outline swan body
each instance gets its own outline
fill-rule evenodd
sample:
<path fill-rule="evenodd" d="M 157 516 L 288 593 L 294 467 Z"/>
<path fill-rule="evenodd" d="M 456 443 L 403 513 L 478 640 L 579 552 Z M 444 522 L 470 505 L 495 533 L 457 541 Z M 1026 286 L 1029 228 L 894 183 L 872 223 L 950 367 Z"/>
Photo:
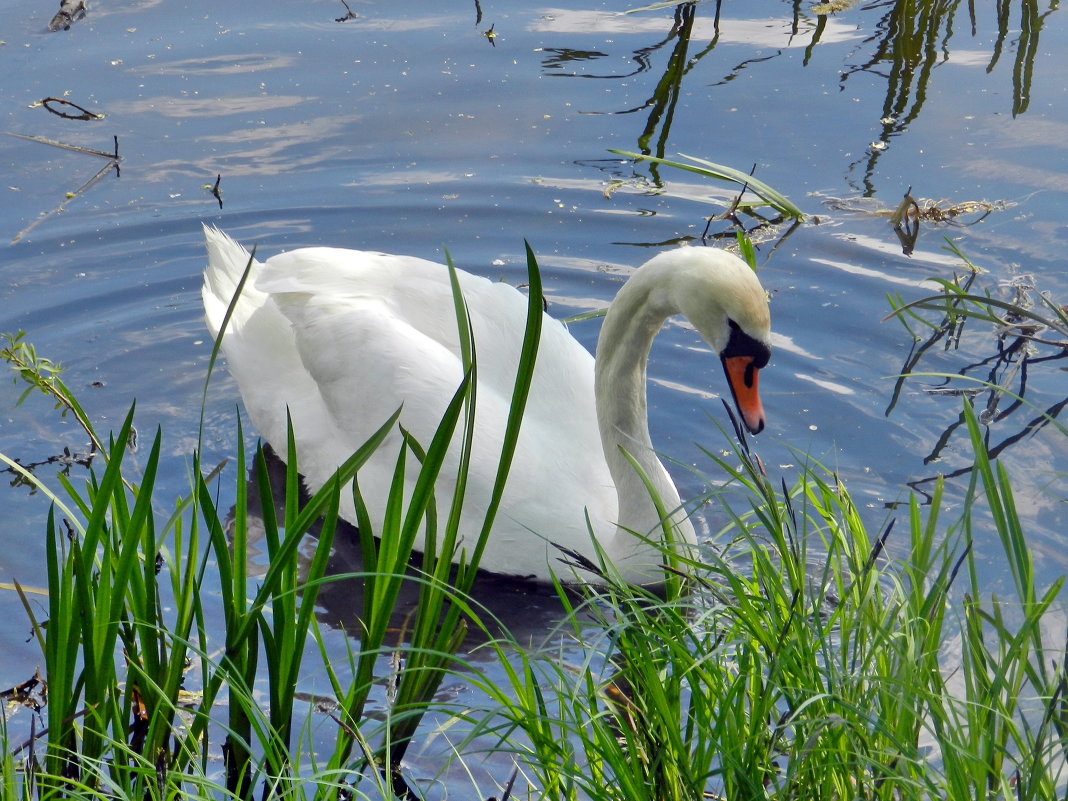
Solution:
<path fill-rule="evenodd" d="M 662 522 L 628 453 L 650 479 L 671 517 L 680 548 L 697 541 L 672 480 L 651 448 L 646 411 L 646 363 L 652 339 L 668 317 L 683 313 L 722 359 L 743 421 L 754 434 L 764 427 L 764 415 L 757 391 L 757 372 L 769 359 L 770 324 L 766 296 L 752 270 L 736 257 L 715 249 L 685 247 L 659 254 L 637 270 L 619 292 L 604 321 L 595 359 L 556 321 L 546 315 L 529 398 L 508 483 L 480 567 L 493 572 L 548 580 L 555 575 L 570 580 L 559 545 L 597 563 L 599 549 L 628 582 L 653 583 L 662 580 Z M 416 258 L 317 246 L 279 254 L 254 264 L 229 321 L 222 348 L 253 423 L 264 438 L 285 452 L 288 409 L 292 417 L 301 471 L 314 491 L 403 404 L 400 424 L 426 446 L 463 376 L 452 294 L 445 266 Z M 457 271 L 477 348 L 478 380 L 473 449 L 461 530 L 477 537 L 494 480 L 527 312 L 527 299 L 509 285 Z M 250 256 L 244 248 L 215 228 L 205 227 L 208 261 L 202 292 L 208 327 L 216 337 Z M 357 476 L 375 530 L 380 527 L 401 441 L 400 431 L 393 431 Z M 448 455 L 437 486 L 439 505 L 451 499 L 459 457 L 458 447 Z M 343 492 L 342 516 L 356 522 L 351 493 Z"/>

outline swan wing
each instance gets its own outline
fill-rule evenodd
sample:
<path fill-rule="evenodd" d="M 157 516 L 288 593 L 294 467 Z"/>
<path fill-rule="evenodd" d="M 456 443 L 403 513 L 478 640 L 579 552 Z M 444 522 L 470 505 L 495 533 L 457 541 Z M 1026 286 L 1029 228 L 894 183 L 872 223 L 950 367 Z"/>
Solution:
<path fill-rule="evenodd" d="M 428 444 L 463 375 L 451 288 L 444 266 L 415 258 L 329 248 L 307 248 L 271 257 L 255 273 L 246 309 L 241 309 L 239 333 L 224 339 L 225 351 L 255 425 L 270 442 L 284 443 L 286 406 L 293 416 L 303 474 L 313 488 L 320 484 L 403 403 L 401 424 L 423 444 Z M 614 520 L 616 499 L 601 449 L 593 404 L 593 357 L 556 321 L 547 317 L 523 426 L 502 508 L 482 563 L 495 572 L 547 576 L 546 564 L 559 554 L 550 541 L 590 554 L 591 547 L 584 516 L 588 508 L 594 520 Z M 527 300 L 510 285 L 459 272 L 475 341 L 478 377 L 472 467 L 465 503 L 465 531 L 477 535 L 494 480 L 521 345 Z M 359 474 L 360 486 L 376 524 L 380 522 L 401 439 L 394 434 Z M 451 497 L 459 459 L 455 448 L 448 457 L 438 484 L 439 503 Z"/>

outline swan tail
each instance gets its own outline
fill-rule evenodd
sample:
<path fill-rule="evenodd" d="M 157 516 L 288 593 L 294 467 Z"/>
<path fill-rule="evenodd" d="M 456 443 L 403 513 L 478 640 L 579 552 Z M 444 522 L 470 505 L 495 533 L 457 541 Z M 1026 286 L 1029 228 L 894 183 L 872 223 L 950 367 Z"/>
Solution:
<path fill-rule="evenodd" d="M 209 264 L 205 270 L 202 291 L 206 322 L 213 337 L 218 337 L 225 316 L 251 257 L 246 249 L 225 233 L 213 226 L 203 225 Z M 264 294 L 253 287 L 254 280 L 262 265 L 259 261 L 254 261 L 252 271 L 241 291 L 241 297 L 234 306 L 228 330 L 232 331 L 239 328 L 263 302 Z"/>

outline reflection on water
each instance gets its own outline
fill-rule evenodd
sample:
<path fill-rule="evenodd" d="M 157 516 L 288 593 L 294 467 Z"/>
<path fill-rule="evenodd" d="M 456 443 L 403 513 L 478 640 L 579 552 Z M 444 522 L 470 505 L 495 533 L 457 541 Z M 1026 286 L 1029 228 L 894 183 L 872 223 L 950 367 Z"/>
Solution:
<path fill-rule="evenodd" d="M 471 626 L 464 642 L 465 653 L 476 661 L 481 658 L 479 647 L 491 637 L 498 637 L 505 633 L 516 641 L 537 648 L 549 638 L 557 639 L 553 633 L 566 617 L 561 601 L 551 586 L 481 573 L 472 594 L 474 609 L 487 629 Z M 331 628 L 341 628 L 357 639 L 362 635 L 364 593 L 362 576 L 364 567 L 357 531 L 344 521 L 340 521 L 325 574 L 331 578 L 318 591 L 316 615 L 323 624 Z M 391 619 L 391 630 L 395 633 L 399 647 L 410 627 L 422 587 L 418 562 L 413 562 L 409 575 L 412 580 L 403 583 Z M 262 543 L 262 498 L 254 470 L 250 470 L 247 486 L 249 508 L 248 529 L 249 562 L 266 570 L 265 556 L 260 550 Z M 274 499 L 276 519 L 284 519 L 285 465 L 269 447 L 264 446 L 271 485 L 280 489 Z M 492 651 L 485 651 L 485 658 L 492 658 Z"/>
<path fill-rule="evenodd" d="M 884 414 L 891 415 L 907 382 L 922 382 L 923 393 L 950 398 L 968 397 L 977 410 L 979 420 L 986 428 L 986 446 L 991 459 L 997 458 L 1008 448 L 1034 436 L 1047 426 L 1062 427 L 1056 422 L 1068 403 L 1068 395 L 1057 398 L 1063 390 L 1053 389 L 1055 400 L 1044 409 L 1029 394 L 1029 376 L 1034 375 L 1032 382 L 1049 384 L 1051 370 L 1057 385 L 1061 383 L 1056 373 L 1065 369 L 1060 363 L 1068 356 L 1068 317 L 1063 306 L 1037 290 L 1033 276 L 1019 276 L 997 288 L 1006 299 L 1000 300 L 988 288 L 978 293 L 974 285 L 980 273 L 975 269 L 944 283 L 941 296 L 904 305 L 899 297 L 895 297 L 896 314 L 914 338 Z M 963 337 L 985 342 L 987 354 L 958 368 L 954 374 L 924 376 L 926 355 L 937 347 L 946 352 L 959 351 Z M 963 412 L 943 430 L 923 460 L 924 465 L 942 461 L 955 435 L 967 440 L 966 421 Z M 953 478 L 971 473 L 972 465 L 910 481 L 909 485 L 922 492 L 941 478 Z M 944 310 L 941 319 L 932 321 L 912 309 Z M 1016 418 L 1008 433 L 995 434 L 995 426 L 1012 417 Z M 932 331 L 926 338 L 917 336 L 911 327 L 918 322 Z M 976 332 L 971 329 L 984 324 L 994 329 Z"/>
<path fill-rule="evenodd" d="M 639 152 L 664 157 L 673 117 L 685 74 L 701 57 L 715 46 L 716 38 L 712 40 L 702 53 L 698 53 L 692 60 L 686 59 L 694 22 L 696 16 L 695 5 L 686 4 L 676 8 L 674 24 L 666 42 L 673 37 L 676 41 L 662 76 L 652 96 L 642 107 L 619 113 L 630 113 L 648 108 L 648 117 L 644 128 L 638 139 Z M 653 178 L 657 180 L 656 167 L 655 163 L 649 167 Z M 659 133 L 651 150 L 650 144 L 659 128 Z M 717 20 L 719 8 L 717 3 Z"/>
<path fill-rule="evenodd" d="M 720 25 L 723 8 L 722 0 L 713 3 L 688 2 L 646 11 L 599 11 L 583 9 L 548 8 L 529 26 L 532 31 L 555 34 L 583 34 L 596 37 L 626 35 L 665 34 L 678 24 L 676 19 L 680 13 L 695 13 L 695 19 L 691 34 L 695 39 L 725 44 L 744 45 L 755 48 L 802 49 L 810 47 L 813 43 L 838 44 L 861 38 L 855 25 L 848 20 L 829 16 L 814 17 L 806 15 L 795 6 L 789 10 L 790 16 L 782 16 L 782 7 L 789 4 L 763 5 L 771 10 L 768 16 L 760 17 L 755 4 L 739 9 L 729 9 L 735 13 L 751 12 L 753 17 L 732 16 L 724 25 Z M 632 51 L 639 54 L 652 52 L 648 46 Z"/>
<path fill-rule="evenodd" d="M 40 137 L 30 136 L 9 132 L 2 132 L 9 136 L 49 147 L 55 147 L 72 153 L 103 158 L 107 161 L 82 184 L 72 191 L 65 192 L 61 200 L 51 209 L 42 213 L 32 222 L 18 232 L 11 240 L 11 244 L 17 243 L 52 215 L 63 211 L 66 206 L 87 192 L 99 181 L 107 175 L 113 172 L 117 178 L 121 175 L 120 164 L 122 159 L 119 154 L 118 139 L 114 139 L 114 151 L 110 153 L 55 141 Z M 68 119 L 96 119 L 90 115 L 83 118 L 61 115 Z"/>
<path fill-rule="evenodd" d="M 258 113 L 294 107 L 305 101 L 305 97 L 280 95 L 228 96 L 220 103 L 220 98 L 174 97 L 162 95 L 150 97 L 144 97 L 133 100 L 117 101 L 109 105 L 110 113 L 131 114 L 150 114 L 179 119 L 200 119 L 212 117 L 222 117 L 239 114 Z"/>
<path fill-rule="evenodd" d="M 131 73 L 139 75 L 167 75 L 172 76 L 209 75 L 224 76 L 291 68 L 296 65 L 296 56 L 289 54 L 257 54 L 242 53 L 238 54 L 224 54 L 195 59 L 186 59 L 163 62 L 153 62 L 130 70 Z"/>
<path fill-rule="evenodd" d="M 619 57 L 601 49 L 546 47 L 542 65 L 547 76 L 589 78 L 623 81 L 656 68 L 660 76 L 650 97 L 631 107 L 586 113 L 633 114 L 648 110 L 645 126 L 636 138 L 639 152 L 665 158 L 671 135 L 672 118 L 686 76 L 719 45 L 743 43 L 775 52 L 740 60 L 712 86 L 729 84 L 745 70 L 782 55 L 787 48 L 805 47 L 804 66 L 809 67 L 816 47 L 861 38 L 857 51 L 864 59 L 841 70 L 839 91 L 845 91 L 860 73 L 886 84 L 876 139 L 864 148 L 864 155 L 850 164 L 850 171 L 861 169 L 860 188 L 865 196 L 874 195 L 877 163 L 894 140 L 916 123 L 924 107 L 935 70 L 942 64 L 982 67 L 992 73 L 1002 59 L 1011 36 L 1015 36 L 1011 73 L 1013 118 L 1024 113 L 1029 107 L 1035 60 L 1044 23 L 1058 6 L 1054 1 L 1040 14 L 1037 1 L 980 8 L 970 3 L 962 8 L 959 0 L 941 0 L 918 3 L 897 1 L 884 8 L 872 25 L 873 33 L 865 38 L 843 18 L 822 15 L 812 18 L 795 5 L 792 18 L 777 20 L 733 20 L 721 27 L 721 1 L 710 7 L 696 2 L 675 5 L 673 22 L 658 41 L 627 53 L 628 66 L 621 70 L 598 69 L 599 64 Z M 665 19 L 647 15 L 549 9 L 535 29 L 559 34 L 595 30 L 598 37 L 608 34 L 662 32 Z M 989 50 L 953 49 L 966 29 L 973 41 L 986 35 L 981 24 L 994 23 Z M 654 67 L 652 57 L 671 43 L 672 48 L 662 66 Z M 656 164 L 646 166 L 653 184 L 663 185 Z M 702 42 L 702 46 L 691 54 L 691 41 Z M 990 12 L 989 19 L 979 19 L 977 13 Z M 968 26 L 959 25 L 966 10 Z"/>
<path fill-rule="evenodd" d="M 975 3 L 961 4 L 960 0 L 915 3 L 898 0 L 887 8 L 875 26 L 875 33 L 863 42 L 873 49 L 864 61 L 845 70 L 842 75 L 843 87 L 857 73 L 876 75 L 886 80 L 886 93 L 878 138 L 869 148 L 865 158 L 857 161 L 853 166 L 862 166 L 864 194 L 875 193 L 874 177 L 878 160 L 892 139 L 908 129 L 918 118 L 925 104 L 934 69 L 945 62 L 977 63 L 975 51 L 966 51 L 961 59 L 955 59 L 952 44 L 954 34 L 960 36 L 963 28 L 975 39 L 980 24 Z M 978 6 L 979 11 L 991 14 L 995 25 L 994 39 L 987 54 L 986 71 L 992 73 L 1002 56 L 1010 36 L 1016 36 L 1014 61 L 1011 72 L 1013 118 L 1027 111 L 1030 101 L 1034 62 L 1044 21 L 1060 5 L 1053 0 L 1045 12 L 1039 13 L 1037 0 Z M 1012 19 L 1012 11 L 1019 9 L 1019 20 Z"/>

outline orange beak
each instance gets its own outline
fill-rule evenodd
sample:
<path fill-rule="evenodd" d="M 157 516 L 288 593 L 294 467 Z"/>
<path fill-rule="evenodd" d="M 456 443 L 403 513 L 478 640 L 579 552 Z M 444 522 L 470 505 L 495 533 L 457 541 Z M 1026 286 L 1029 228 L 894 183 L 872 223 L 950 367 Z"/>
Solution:
<path fill-rule="evenodd" d="M 753 434 L 758 434 L 763 430 L 765 423 L 765 415 L 758 391 L 758 381 L 759 371 L 753 364 L 753 358 L 748 356 L 731 356 L 722 359 L 727 379 L 737 408 L 747 429 Z"/>

